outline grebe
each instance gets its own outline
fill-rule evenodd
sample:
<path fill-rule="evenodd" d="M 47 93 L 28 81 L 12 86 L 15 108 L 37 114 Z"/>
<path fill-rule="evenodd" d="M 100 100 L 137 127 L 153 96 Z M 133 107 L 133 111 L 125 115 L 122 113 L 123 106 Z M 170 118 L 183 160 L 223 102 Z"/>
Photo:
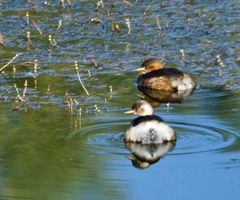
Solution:
<path fill-rule="evenodd" d="M 130 126 L 126 132 L 125 131 L 124 140 L 127 142 L 134 142 L 146 144 L 155 143 L 163 143 L 176 140 L 176 136 L 174 130 L 162 120 L 159 116 L 155 115 L 153 115 L 153 109 L 151 105 L 146 101 L 145 100 L 141 100 L 137 102 L 132 106 L 132 110 L 125 112 L 125 114 L 139 114 L 140 116 L 135 119 L 131 122 Z"/>
<path fill-rule="evenodd" d="M 139 89 L 144 88 L 148 88 L 160 90 L 165 90 L 174 92 L 188 90 L 192 90 L 196 87 L 196 83 L 192 76 L 188 73 L 178 70 L 180 69 L 172 68 L 164 68 L 164 66 L 160 60 L 155 58 L 151 58 L 145 61 L 144 61 L 142 65 L 136 70 L 140 72 L 140 74 L 137 80 L 137 84 Z"/>

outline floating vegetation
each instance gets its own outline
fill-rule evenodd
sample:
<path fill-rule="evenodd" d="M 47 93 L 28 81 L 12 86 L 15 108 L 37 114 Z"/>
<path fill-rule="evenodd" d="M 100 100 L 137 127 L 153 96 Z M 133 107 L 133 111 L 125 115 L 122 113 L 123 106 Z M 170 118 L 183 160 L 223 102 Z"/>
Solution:
<path fill-rule="evenodd" d="M 50 6 L 50 3 L 46 0 L 44 2 L 44 6 Z"/>
<path fill-rule="evenodd" d="M 220 55 L 217 55 L 216 58 L 216 64 L 219 65 L 219 76 L 220 78 L 223 74 L 223 70 L 225 66 L 225 65 L 222 60 Z"/>
<path fill-rule="evenodd" d="M 62 20 L 59 20 L 58 23 L 57 31 L 58 30 L 62 27 Z"/>
<path fill-rule="evenodd" d="M 66 6 L 65 0 L 60 0 L 62 7 L 65 8 Z M 66 0 L 67 4 L 67 6 L 71 7 L 72 5 L 72 4 L 70 0 Z"/>
<path fill-rule="evenodd" d="M 16 91 L 16 95 L 17 94 L 15 102 L 13 107 L 12 110 L 18 110 L 21 106 L 26 104 L 26 95 L 28 83 L 26 79 L 24 83 L 24 88 L 21 96 L 18 88 L 16 84 L 17 83 L 14 83 L 14 87 Z"/>
<path fill-rule="evenodd" d="M 48 40 L 53 47 L 56 47 L 57 45 L 57 43 L 55 39 L 53 39 L 52 35 L 49 35 L 48 38 Z"/>
<path fill-rule="evenodd" d="M 135 75 L 128 75 L 145 57 L 157 57 L 171 66 L 177 66 L 179 62 L 188 68 L 191 73 L 196 74 L 202 71 L 201 66 L 207 72 L 213 66 L 217 68 L 212 75 L 218 82 L 227 83 L 235 77 L 237 73 L 231 74 L 231 70 L 224 70 L 233 57 L 234 63 L 231 67 L 239 66 L 240 60 L 231 48 L 235 44 L 229 45 L 230 51 L 213 36 L 218 31 L 216 38 L 226 34 L 218 23 L 211 25 L 212 29 L 209 29 L 207 13 L 198 10 L 179 16 L 179 9 L 174 9 L 183 6 L 179 1 L 174 5 L 170 2 L 160 3 L 152 2 L 141 2 L 133 0 L 115 1 L 106 1 L 84 2 L 65 0 L 53 1 L 45 0 L 43 1 L 28 1 L 22 5 L 22 12 L 6 12 L 4 6 L 5 2 L 1 4 L 1 16 L 5 21 L 1 30 L 0 39 L 1 62 L 0 67 L 2 87 L 9 86 L 8 93 L 4 93 L 4 88 L 1 92 L 0 97 L 9 95 L 8 101 L 14 101 L 17 89 L 20 91 L 25 87 L 23 82 L 27 79 L 28 99 L 28 105 L 35 101 L 40 104 L 52 103 L 60 106 L 63 101 L 70 112 L 76 114 L 79 108 L 76 102 L 81 102 L 81 105 L 87 104 L 90 110 L 96 111 L 100 108 L 104 110 L 102 105 L 106 103 L 110 95 L 122 95 L 126 90 L 125 80 L 134 79 Z M 76 76 L 85 93 L 79 92 L 79 85 L 75 84 Z M 65 90 L 69 91 L 69 99 L 65 102 Z M 9 32 L 9 25 L 14 23 L 15 28 Z M 228 30 L 234 36 L 234 27 Z M 17 101 L 21 101 L 22 96 L 21 91 Z M 194 24 L 199 24 L 201 31 Z M 87 111 L 82 106 L 82 112 Z M 8 66 L 12 70 L 6 70 Z M 220 81 L 219 77 L 224 77 Z M 98 106 L 97 110 L 94 105 Z"/>
<path fill-rule="evenodd" d="M 102 23 L 102 20 L 98 18 L 92 18 L 90 21 L 93 23 L 97 24 Z"/>
<path fill-rule="evenodd" d="M 95 104 L 94 107 L 96 112 L 100 112 L 100 110 L 97 104 Z"/>
<path fill-rule="evenodd" d="M 185 57 L 185 53 L 184 49 L 180 49 L 180 51 L 179 51 L 181 56 L 182 56 L 183 59 Z"/>

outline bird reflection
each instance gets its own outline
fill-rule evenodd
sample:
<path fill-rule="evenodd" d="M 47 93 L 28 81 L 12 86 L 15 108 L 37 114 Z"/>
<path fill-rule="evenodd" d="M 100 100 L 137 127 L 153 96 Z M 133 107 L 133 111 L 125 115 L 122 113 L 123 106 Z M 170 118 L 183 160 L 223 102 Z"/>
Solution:
<path fill-rule="evenodd" d="M 180 91 L 176 91 L 160 90 L 144 87 L 139 86 L 138 88 L 140 92 L 142 92 L 144 99 L 146 99 L 150 102 L 155 102 L 156 105 L 162 103 L 182 103 L 182 101 L 183 101 L 193 93 L 194 89 L 188 89 Z"/>
<path fill-rule="evenodd" d="M 149 167 L 149 166 L 158 162 L 161 158 L 175 147 L 176 142 L 174 141 L 175 142 L 171 142 L 159 144 L 153 143 L 155 144 L 147 144 L 135 143 L 127 142 L 125 143 L 126 147 L 130 150 L 132 154 L 126 157 L 132 161 L 132 165 L 137 168 L 141 169 L 145 169 Z"/>

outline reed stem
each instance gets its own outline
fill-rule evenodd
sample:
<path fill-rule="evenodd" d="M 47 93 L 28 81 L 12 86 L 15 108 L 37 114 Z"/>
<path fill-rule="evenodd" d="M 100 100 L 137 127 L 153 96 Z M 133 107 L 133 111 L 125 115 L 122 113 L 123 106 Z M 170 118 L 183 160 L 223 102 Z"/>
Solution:
<path fill-rule="evenodd" d="M 0 72 L 13 62 L 20 54 L 21 56 L 21 53 L 16 54 L 6 65 L 4 65 L 1 69 L 0 67 Z"/>
<path fill-rule="evenodd" d="M 88 96 L 89 96 L 89 93 L 83 84 L 83 82 L 81 80 L 78 66 L 77 61 L 75 61 L 75 67 L 77 74 L 78 79 L 82 87 Z"/>

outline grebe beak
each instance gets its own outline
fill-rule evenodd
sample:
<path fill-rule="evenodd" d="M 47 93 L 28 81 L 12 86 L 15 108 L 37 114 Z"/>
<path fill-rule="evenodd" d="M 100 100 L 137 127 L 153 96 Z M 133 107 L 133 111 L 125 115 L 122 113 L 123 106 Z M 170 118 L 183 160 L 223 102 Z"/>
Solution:
<path fill-rule="evenodd" d="M 140 72 L 144 72 L 146 70 L 145 67 L 139 67 L 141 68 L 137 68 L 136 71 Z"/>
<path fill-rule="evenodd" d="M 139 94 L 135 95 L 141 99 L 145 99 L 146 97 L 145 96 L 141 94 Z"/>
<path fill-rule="evenodd" d="M 124 114 L 134 114 L 135 112 L 135 110 L 131 110 L 124 112 Z"/>
<path fill-rule="evenodd" d="M 135 160 L 135 157 L 133 155 L 129 155 L 125 157 L 128 158 L 126 159 L 133 161 Z"/>

